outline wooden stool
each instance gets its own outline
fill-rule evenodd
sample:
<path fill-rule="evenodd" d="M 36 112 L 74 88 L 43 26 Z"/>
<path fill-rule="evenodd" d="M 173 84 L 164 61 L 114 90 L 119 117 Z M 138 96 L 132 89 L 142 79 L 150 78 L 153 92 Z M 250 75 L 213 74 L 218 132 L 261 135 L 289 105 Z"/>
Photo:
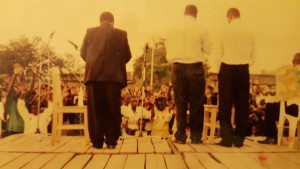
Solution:
<path fill-rule="evenodd" d="M 61 87 L 61 82 L 59 70 L 58 68 L 53 68 L 52 73 L 53 98 L 53 109 L 52 130 L 52 135 L 51 144 L 54 145 L 56 141 L 59 141 L 61 137 L 62 131 L 63 130 L 79 130 L 83 129 L 84 131 L 84 135 L 87 145 L 90 141 L 88 127 L 87 106 L 82 105 L 83 101 L 79 100 L 84 98 L 80 96 L 78 102 L 80 106 L 63 106 L 63 102 Z M 83 114 L 84 118 L 84 120 L 83 124 L 63 124 L 63 114 L 65 114 L 66 113 L 74 113 Z M 83 90 L 78 93 L 82 94 Z"/>

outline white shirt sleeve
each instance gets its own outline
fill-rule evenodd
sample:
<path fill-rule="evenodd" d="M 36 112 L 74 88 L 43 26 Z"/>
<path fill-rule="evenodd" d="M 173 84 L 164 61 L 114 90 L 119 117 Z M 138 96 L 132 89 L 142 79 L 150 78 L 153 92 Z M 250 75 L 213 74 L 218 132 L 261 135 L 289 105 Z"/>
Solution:
<path fill-rule="evenodd" d="M 23 119 L 23 120 L 27 118 L 29 116 L 29 112 L 25 105 L 25 103 L 24 99 L 18 99 L 17 104 L 17 109 L 20 115 Z"/>

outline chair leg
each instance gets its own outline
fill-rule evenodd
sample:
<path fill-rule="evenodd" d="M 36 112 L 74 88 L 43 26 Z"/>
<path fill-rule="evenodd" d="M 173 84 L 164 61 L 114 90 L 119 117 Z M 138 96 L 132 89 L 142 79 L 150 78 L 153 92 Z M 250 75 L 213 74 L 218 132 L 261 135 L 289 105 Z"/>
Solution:
<path fill-rule="evenodd" d="M 63 113 L 62 112 L 58 112 L 58 126 L 62 127 L 63 125 Z M 63 129 L 59 128 L 57 130 L 57 140 L 59 143 L 62 134 L 62 130 Z"/>
<path fill-rule="evenodd" d="M 216 126 L 216 118 L 217 110 L 216 112 L 215 110 L 211 112 L 211 120 L 210 125 L 211 123 L 210 127 L 211 125 L 210 129 L 210 133 L 209 140 L 210 143 L 214 143 L 214 138 Z"/>
<path fill-rule="evenodd" d="M 297 128 L 297 132 L 298 132 L 297 136 L 298 138 L 298 142 L 300 142 L 300 121 L 298 121 Z"/>
<path fill-rule="evenodd" d="M 84 135 L 86 142 L 87 146 L 89 144 L 90 140 L 88 128 L 88 121 L 87 112 L 84 112 Z"/>
<path fill-rule="evenodd" d="M 56 141 L 57 137 L 56 139 L 57 135 L 57 112 L 53 112 L 52 119 L 52 133 L 51 144 L 54 145 Z"/>
<path fill-rule="evenodd" d="M 202 135 L 203 133 L 202 140 L 205 141 L 206 141 L 207 137 L 208 127 L 204 124 L 209 122 L 209 112 L 208 111 L 204 111 L 203 127 L 203 130 Z"/>
<path fill-rule="evenodd" d="M 289 149 L 292 149 L 294 145 L 295 139 L 296 129 L 297 125 L 297 121 L 294 121 L 290 120 L 289 123 Z"/>
<path fill-rule="evenodd" d="M 281 118 L 280 120 L 279 118 L 278 127 L 277 140 L 278 138 L 277 142 L 277 145 L 280 146 L 281 144 L 283 134 L 284 122 L 285 118 Z"/>

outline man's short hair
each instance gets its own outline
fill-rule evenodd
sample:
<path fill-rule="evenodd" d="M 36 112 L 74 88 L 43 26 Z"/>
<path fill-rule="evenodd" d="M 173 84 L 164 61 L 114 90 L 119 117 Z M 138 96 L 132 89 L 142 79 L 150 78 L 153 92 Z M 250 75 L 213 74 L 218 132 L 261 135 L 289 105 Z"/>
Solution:
<path fill-rule="evenodd" d="M 103 12 L 100 17 L 100 22 L 108 21 L 109 22 L 113 23 L 114 21 L 114 17 L 112 13 L 108 12 Z"/>
<path fill-rule="evenodd" d="M 298 65 L 300 64 L 300 53 L 296 53 L 294 56 L 293 60 L 293 64 Z"/>
<path fill-rule="evenodd" d="M 236 8 L 230 8 L 227 12 L 227 17 L 232 16 L 236 18 L 240 18 L 240 13 L 238 9 Z"/>
<path fill-rule="evenodd" d="M 195 16 L 197 16 L 197 7 L 194 5 L 187 5 L 185 9 L 185 14 Z"/>

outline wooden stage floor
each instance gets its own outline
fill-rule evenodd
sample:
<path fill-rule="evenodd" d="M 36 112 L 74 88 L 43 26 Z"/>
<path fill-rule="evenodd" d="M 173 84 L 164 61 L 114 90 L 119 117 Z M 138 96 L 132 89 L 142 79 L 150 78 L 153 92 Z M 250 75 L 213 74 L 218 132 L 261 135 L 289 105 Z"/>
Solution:
<path fill-rule="evenodd" d="M 184 145 L 174 143 L 172 139 L 165 139 L 150 137 L 128 137 L 119 140 L 118 146 L 113 150 L 105 148 L 101 149 L 96 149 L 92 148 L 91 144 L 86 145 L 83 137 L 77 136 L 63 136 L 60 142 L 53 146 L 50 144 L 51 136 L 30 134 L 19 134 L 0 139 L 0 168 L 8 169 L 21 168 L 29 169 L 42 168 L 56 169 L 60 168 L 81 169 L 81 168 L 96 169 L 168 169 L 249 169 L 264 169 L 268 168 L 281 169 L 300 169 L 300 151 L 298 146 L 293 149 L 288 149 L 287 145 L 278 146 L 276 145 L 262 145 L 252 141 L 258 138 L 250 137 L 245 140 L 245 145 L 241 148 L 227 148 L 212 144 L 200 144 L 196 145 L 188 143 Z"/>

